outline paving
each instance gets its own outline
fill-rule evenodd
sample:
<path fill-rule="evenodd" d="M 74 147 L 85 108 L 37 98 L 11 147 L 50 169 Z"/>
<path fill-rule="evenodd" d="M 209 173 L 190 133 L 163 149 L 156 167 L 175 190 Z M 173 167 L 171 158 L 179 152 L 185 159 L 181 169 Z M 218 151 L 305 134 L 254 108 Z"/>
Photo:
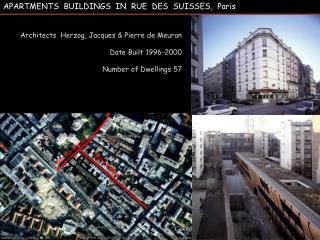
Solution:
<path fill-rule="evenodd" d="M 238 109 L 238 114 L 241 115 L 283 115 L 285 110 L 285 109 L 289 108 L 292 109 L 296 109 L 296 107 L 298 103 L 294 103 L 286 105 L 278 105 L 274 103 L 257 103 L 259 104 L 251 105 L 241 105 L 239 104 L 237 105 Z"/>
<path fill-rule="evenodd" d="M 203 216 L 201 221 L 199 230 L 197 238 L 199 240 L 214 240 L 227 239 L 227 234 L 226 215 L 225 209 L 224 196 L 223 192 L 218 192 L 214 193 L 208 192 L 205 202 Z"/>
<path fill-rule="evenodd" d="M 192 239 L 197 239 L 197 237 L 201 220 L 203 214 L 201 210 L 200 212 L 200 207 L 201 203 L 200 199 L 205 199 L 206 195 L 206 190 L 202 190 L 194 189 L 193 187 L 192 196 Z"/>

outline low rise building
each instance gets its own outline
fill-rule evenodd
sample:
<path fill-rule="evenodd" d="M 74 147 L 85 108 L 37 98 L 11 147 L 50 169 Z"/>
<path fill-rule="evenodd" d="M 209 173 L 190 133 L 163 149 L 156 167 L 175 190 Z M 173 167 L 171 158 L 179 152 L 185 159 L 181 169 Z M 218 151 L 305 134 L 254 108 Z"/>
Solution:
<path fill-rule="evenodd" d="M 258 199 L 260 203 L 277 226 L 279 226 L 287 236 L 288 239 L 320 239 L 320 190 L 319 186 L 310 180 L 292 172 L 284 169 L 270 161 L 268 161 L 252 153 L 244 152 L 236 152 L 236 161 L 249 186 Z"/>

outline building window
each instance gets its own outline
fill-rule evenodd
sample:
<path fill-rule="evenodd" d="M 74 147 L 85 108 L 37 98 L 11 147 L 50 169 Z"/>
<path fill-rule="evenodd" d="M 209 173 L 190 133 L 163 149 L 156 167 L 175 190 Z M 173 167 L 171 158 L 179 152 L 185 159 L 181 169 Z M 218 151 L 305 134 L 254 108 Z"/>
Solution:
<path fill-rule="evenodd" d="M 278 72 L 278 80 L 280 80 L 280 74 Z"/>
<path fill-rule="evenodd" d="M 252 52 L 252 60 L 256 59 L 255 58 L 255 52 Z"/>
<path fill-rule="evenodd" d="M 253 82 L 253 90 L 257 89 L 256 88 L 256 84 L 257 83 Z"/>
<path fill-rule="evenodd" d="M 192 90 L 192 108 L 195 109 L 200 109 L 201 107 L 201 96 L 199 91 Z"/>
<path fill-rule="evenodd" d="M 198 83 L 198 76 L 197 67 L 193 66 L 191 66 L 191 77 L 192 83 Z"/>
<path fill-rule="evenodd" d="M 191 55 L 193 59 L 198 60 L 197 45 L 195 43 L 191 42 Z"/>
<path fill-rule="evenodd" d="M 251 79 L 255 80 L 255 72 L 253 72 L 253 78 Z"/>
<path fill-rule="evenodd" d="M 248 84 L 246 84 L 246 90 L 248 90 Z"/>
<path fill-rule="evenodd" d="M 255 48 L 255 44 L 256 43 L 252 42 L 252 50 L 256 49 Z"/>
<path fill-rule="evenodd" d="M 268 81 L 263 81 L 263 87 L 266 88 L 268 87 Z"/>
<path fill-rule="evenodd" d="M 245 63 L 247 63 L 247 56 L 245 56 Z"/>
<path fill-rule="evenodd" d="M 277 53 L 279 53 L 279 45 L 277 45 Z"/>
<path fill-rule="evenodd" d="M 241 75 L 241 68 L 239 68 L 239 75 Z"/>
<path fill-rule="evenodd" d="M 252 70 L 255 70 L 255 62 L 252 62 Z"/>
<path fill-rule="evenodd" d="M 239 83 L 241 83 L 241 76 L 239 76 Z"/>
<path fill-rule="evenodd" d="M 268 71 L 266 70 L 263 71 L 263 76 L 264 78 L 268 78 Z"/>
<path fill-rule="evenodd" d="M 191 18 L 191 31 L 193 35 L 197 38 L 198 38 L 198 34 L 197 23 L 195 19 Z"/>
<path fill-rule="evenodd" d="M 241 85 L 239 85 L 239 91 L 241 91 Z"/>
<path fill-rule="evenodd" d="M 283 183 L 290 187 L 294 187 L 296 189 L 298 187 L 306 188 L 311 189 L 311 187 L 306 184 L 301 182 L 298 180 L 279 180 Z M 288 209 L 292 211 L 290 208 L 286 207 L 285 211 L 287 209 Z M 282 205 L 284 205 L 283 203 L 285 202 L 281 201 Z M 291 214 L 289 215 L 288 213 L 289 217 Z"/>
<path fill-rule="evenodd" d="M 248 72 L 248 66 L 246 64 L 245 68 L 245 72 Z"/>
<path fill-rule="evenodd" d="M 248 81 L 248 75 L 246 73 L 246 81 Z"/>
<path fill-rule="evenodd" d="M 263 68 L 267 68 L 268 66 L 267 62 L 268 64 L 267 60 L 263 60 L 262 68 L 263 66 Z"/>
<path fill-rule="evenodd" d="M 277 62 L 279 62 L 279 55 L 277 55 Z"/>
<path fill-rule="evenodd" d="M 267 39 L 262 39 L 262 46 L 265 47 L 267 46 Z"/>
<path fill-rule="evenodd" d="M 265 49 L 263 49 L 263 57 L 267 57 L 267 50 Z"/>

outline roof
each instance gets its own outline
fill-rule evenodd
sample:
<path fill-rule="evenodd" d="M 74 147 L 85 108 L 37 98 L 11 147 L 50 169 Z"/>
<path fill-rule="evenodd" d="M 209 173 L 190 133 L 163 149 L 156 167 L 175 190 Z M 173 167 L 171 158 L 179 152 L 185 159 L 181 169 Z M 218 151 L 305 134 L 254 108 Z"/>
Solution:
<path fill-rule="evenodd" d="M 320 227 L 320 187 L 309 179 L 288 170 L 282 168 L 278 165 L 274 163 L 263 158 L 259 157 L 253 153 L 245 152 L 236 152 L 236 155 L 257 172 L 259 176 L 263 178 L 270 185 L 279 192 L 281 196 L 289 201 L 312 222 L 318 227 Z M 296 180 L 309 187 L 299 186 L 289 186 L 280 180 Z"/>
<path fill-rule="evenodd" d="M 278 163 L 280 163 L 280 159 L 272 156 L 268 156 L 268 158 L 267 156 L 268 160 Z"/>
<path fill-rule="evenodd" d="M 10 163 L 13 167 L 17 167 L 24 158 L 24 156 L 20 153 L 18 153 L 10 162 Z"/>

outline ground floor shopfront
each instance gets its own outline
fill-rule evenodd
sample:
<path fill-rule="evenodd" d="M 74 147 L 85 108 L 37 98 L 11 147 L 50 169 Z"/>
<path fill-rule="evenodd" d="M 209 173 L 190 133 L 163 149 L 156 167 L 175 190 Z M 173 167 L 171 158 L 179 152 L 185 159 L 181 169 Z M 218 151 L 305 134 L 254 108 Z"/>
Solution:
<path fill-rule="evenodd" d="M 247 98 L 256 102 L 273 102 L 278 100 L 279 99 L 286 99 L 292 97 L 290 96 L 289 95 L 289 91 L 285 90 L 271 89 L 257 89 L 255 90 L 249 90 L 247 94 Z"/>
<path fill-rule="evenodd" d="M 192 84 L 191 87 L 191 99 L 192 113 L 194 114 L 198 112 L 202 107 L 203 109 L 204 104 L 203 87 L 203 86 L 196 84 Z"/>

